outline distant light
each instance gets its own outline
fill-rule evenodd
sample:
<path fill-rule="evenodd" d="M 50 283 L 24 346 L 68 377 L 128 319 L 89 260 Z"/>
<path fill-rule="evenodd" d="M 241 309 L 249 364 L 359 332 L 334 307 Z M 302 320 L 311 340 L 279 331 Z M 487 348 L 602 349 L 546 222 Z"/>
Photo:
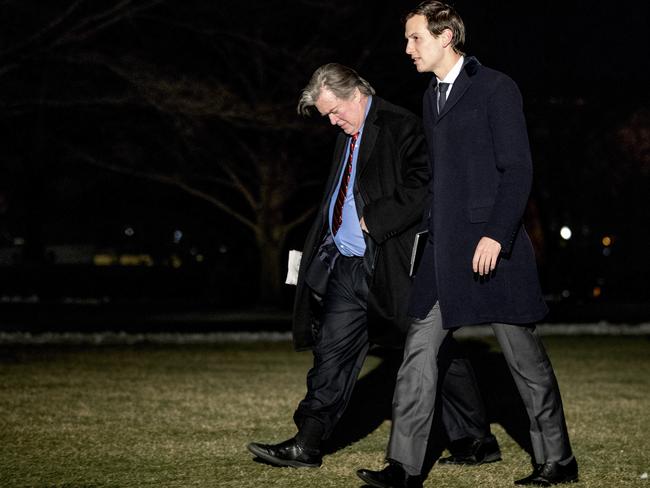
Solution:
<path fill-rule="evenodd" d="M 170 262 L 172 267 L 175 268 L 180 268 L 182 265 L 182 260 L 176 255 L 174 254 L 170 256 Z"/>
<path fill-rule="evenodd" d="M 602 290 L 600 286 L 595 286 L 593 289 L 592 293 L 594 298 L 600 297 L 602 293 Z"/>
<path fill-rule="evenodd" d="M 124 229 L 124 234 L 129 237 L 132 237 L 134 234 L 135 233 L 133 228 L 132 227 L 128 227 Z"/>
<path fill-rule="evenodd" d="M 174 243 L 178 244 L 181 240 L 183 237 L 183 232 L 180 230 L 175 230 L 173 234 Z"/>
<path fill-rule="evenodd" d="M 565 290 L 562 291 L 561 295 L 563 298 L 567 298 L 571 295 L 570 291 L 565 289 Z"/>
<path fill-rule="evenodd" d="M 13 241 L 14 245 L 17 246 L 21 246 L 25 244 L 25 239 L 21 237 L 15 237 Z"/>
<path fill-rule="evenodd" d="M 204 256 L 201 254 L 197 254 L 195 258 L 197 262 L 203 262 L 204 260 Z"/>
<path fill-rule="evenodd" d="M 114 265 L 117 261 L 116 256 L 109 254 L 106 253 L 102 254 L 96 254 L 93 258 L 93 264 L 96 266 L 109 266 Z"/>
<path fill-rule="evenodd" d="M 602 251 L 603 256 L 608 257 L 611 255 L 611 248 L 605 247 Z"/>
<path fill-rule="evenodd" d="M 119 265 L 124 266 L 153 266 L 153 260 L 151 256 L 147 254 L 123 254 L 119 256 L 118 261 Z"/>
<path fill-rule="evenodd" d="M 611 245 L 612 244 L 612 240 L 610 236 L 604 236 L 601 241 L 603 245 L 603 246 L 607 247 Z"/>
<path fill-rule="evenodd" d="M 560 234 L 563 239 L 567 240 L 571 239 L 572 235 L 572 233 L 571 229 L 567 226 L 563 226 L 560 231 Z"/>
<path fill-rule="evenodd" d="M 228 247 L 226 245 L 222 244 L 221 246 L 220 244 L 218 251 L 220 252 L 218 253 L 224 254 L 228 252 Z"/>

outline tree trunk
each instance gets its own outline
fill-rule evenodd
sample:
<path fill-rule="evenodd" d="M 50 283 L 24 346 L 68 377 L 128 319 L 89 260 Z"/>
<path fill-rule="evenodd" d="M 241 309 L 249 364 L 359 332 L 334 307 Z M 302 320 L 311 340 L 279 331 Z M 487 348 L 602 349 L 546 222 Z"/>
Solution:
<path fill-rule="evenodd" d="M 258 297 L 259 305 L 278 307 L 281 303 L 281 296 L 284 279 L 282 275 L 281 255 L 284 239 L 278 241 L 269 239 L 262 242 L 258 242 L 260 264 L 259 269 L 259 290 Z"/>

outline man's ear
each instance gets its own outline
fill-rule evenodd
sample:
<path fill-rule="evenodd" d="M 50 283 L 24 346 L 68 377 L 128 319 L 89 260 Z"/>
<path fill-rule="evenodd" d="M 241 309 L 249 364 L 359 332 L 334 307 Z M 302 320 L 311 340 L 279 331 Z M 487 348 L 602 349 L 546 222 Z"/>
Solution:
<path fill-rule="evenodd" d="M 441 38 L 443 43 L 443 47 L 447 47 L 452 43 L 453 39 L 453 34 L 451 30 L 447 28 L 448 29 L 444 29 L 440 35 Z"/>

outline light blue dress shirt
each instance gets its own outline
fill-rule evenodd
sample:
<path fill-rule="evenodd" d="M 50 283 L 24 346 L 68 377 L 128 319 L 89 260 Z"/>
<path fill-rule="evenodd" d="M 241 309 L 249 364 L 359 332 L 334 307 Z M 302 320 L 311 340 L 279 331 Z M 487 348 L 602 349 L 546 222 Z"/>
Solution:
<path fill-rule="evenodd" d="M 364 256 L 366 247 L 363 232 L 361 229 L 354 199 L 354 184 L 356 175 L 358 155 L 360 150 L 365 120 L 372 102 L 372 97 L 369 96 L 363 123 L 359 131 L 352 160 L 352 170 L 348 184 L 346 195 L 342 211 L 342 223 L 333 239 L 340 253 L 345 256 Z M 332 220 L 335 204 L 337 199 L 344 170 L 341 174 L 330 203 L 329 212 L 330 233 L 332 228 Z M 345 167 L 349 156 L 351 137 L 348 137 L 344 158 L 342 163 Z"/>

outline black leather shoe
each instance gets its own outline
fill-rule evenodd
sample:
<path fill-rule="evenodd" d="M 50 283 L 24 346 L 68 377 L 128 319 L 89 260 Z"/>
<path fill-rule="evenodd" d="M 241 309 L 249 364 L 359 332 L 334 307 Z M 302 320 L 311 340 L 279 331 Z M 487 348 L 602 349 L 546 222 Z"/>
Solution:
<path fill-rule="evenodd" d="M 451 456 L 439 459 L 437 464 L 446 465 L 479 465 L 494 462 L 501 460 L 501 455 L 499 446 L 494 436 L 490 436 L 482 439 L 474 438 L 466 438 L 451 442 L 449 448 Z"/>
<path fill-rule="evenodd" d="M 375 471 L 363 469 L 357 470 L 357 475 L 366 483 L 371 486 L 381 488 L 421 488 L 423 481 L 421 476 L 413 476 L 406 473 L 400 464 L 390 462 L 382 471 Z"/>
<path fill-rule="evenodd" d="M 578 481 L 578 466 L 575 457 L 570 463 L 564 466 L 556 462 L 549 462 L 535 467 L 532 474 L 527 477 L 515 481 L 516 485 L 551 486 L 557 484 L 574 482 Z"/>
<path fill-rule="evenodd" d="M 294 438 L 292 438 L 276 445 L 268 445 L 256 443 L 250 443 L 247 447 L 250 452 L 265 461 L 276 466 L 305 467 L 313 468 L 318 467 L 322 464 L 322 456 L 319 450 L 307 450 L 301 447 Z"/>

